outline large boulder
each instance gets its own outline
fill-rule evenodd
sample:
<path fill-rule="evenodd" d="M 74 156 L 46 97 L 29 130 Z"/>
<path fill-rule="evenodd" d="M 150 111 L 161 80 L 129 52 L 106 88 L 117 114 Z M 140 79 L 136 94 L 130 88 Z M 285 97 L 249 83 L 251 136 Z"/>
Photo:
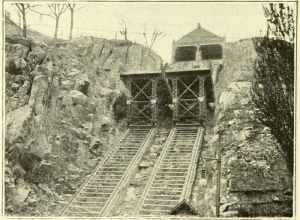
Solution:
<path fill-rule="evenodd" d="M 33 107 L 34 111 L 36 114 L 40 114 L 43 113 L 45 97 L 47 92 L 48 86 L 48 77 L 45 75 L 40 74 L 35 76 L 32 84 L 31 93 L 29 101 L 29 105 Z"/>
<path fill-rule="evenodd" d="M 220 97 L 219 100 L 220 107 L 223 109 L 228 109 L 234 105 L 232 104 L 235 104 L 237 100 L 236 99 L 236 94 L 232 93 L 234 92 L 229 91 L 226 91 L 222 92 Z"/>
<path fill-rule="evenodd" d="M 89 79 L 87 74 L 82 74 L 78 76 L 75 82 L 75 90 L 77 90 L 81 92 L 86 95 L 87 95 L 89 87 L 90 84 Z"/>
<path fill-rule="evenodd" d="M 6 61 L 5 67 L 5 71 L 13 75 L 17 75 L 22 73 L 22 71 L 26 66 L 27 64 L 24 58 L 8 58 L 4 61 Z"/>
<path fill-rule="evenodd" d="M 124 200 L 127 202 L 128 202 L 135 199 L 136 197 L 136 189 L 133 187 L 129 187 L 128 189 Z"/>
<path fill-rule="evenodd" d="M 81 92 L 77 90 L 72 90 L 70 91 L 68 96 L 71 98 L 73 106 L 74 105 L 83 105 L 87 104 L 87 96 Z"/>
<path fill-rule="evenodd" d="M 61 83 L 61 87 L 59 88 L 66 90 L 72 90 L 74 88 L 75 84 L 76 83 L 72 80 L 68 79 L 64 80 L 62 80 Z"/>
<path fill-rule="evenodd" d="M 21 58 L 26 58 L 27 56 L 29 51 L 29 47 L 26 46 L 21 44 L 10 44 L 6 43 L 5 45 L 6 53 L 6 57 Z"/>
<path fill-rule="evenodd" d="M 32 67 L 33 67 L 38 64 L 41 64 L 42 62 L 45 58 L 47 53 L 46 52 L 42 47 L 38 46 L 36 48 L 35 46 L 29 54 L 27 59 L 28 59 Z"/>
<path fill-rule="evenodd" d="M 232 92 L 237 93 L 244 96 L 245 95 L 249 95 L 251 88 L 252 85 L 251 82 L 247 81 L 235 81 L 237 82 L 233 82 L 229 84 L 228 89 L 230 89 Z"/>
<path fill-rule="evenodd" d="M 32 109 L 29 105 L 25 105 L 25 106 L 19 108 L 13 111 L 9 112 L 6 116 L 6 144 L 12 144 L 18 141 L 21 141 L 22 137 L 24 137 L 24 136 L 28 130 L 26 127 L 26 123 L 31 119 L 32 113 Z"/>
<path fill-rule="evenodd" d="M 222 92 L 219 98 L 219 108 L 223 109 L 224 111 L 230 109 L 235 108 L 239 108 L 240 105 L 245 105 L 249 103 L 250 102 L 251 82 L 243 81 L 239 81 L 237 82 L 233 82 L 229 84 L 226 90 Z"/>
<path fill-rule="evenodd" d="M 16 187 L 12 192 L 12 199 L 13 203 L 20 206 L 20 205 L 24 204 L 25 201 L 28 197 L 31 190 L 30 185 L 23 181 L 23 179 L 18 179 L 18 184 L 17 182 Z"/>

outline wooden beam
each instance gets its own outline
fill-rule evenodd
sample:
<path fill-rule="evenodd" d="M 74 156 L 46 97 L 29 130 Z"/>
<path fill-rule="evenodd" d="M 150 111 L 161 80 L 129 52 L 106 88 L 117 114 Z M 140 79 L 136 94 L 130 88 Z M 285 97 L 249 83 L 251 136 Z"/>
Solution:
<path fill-rule="evenodd" d="M 205 78 L 203 77 L 198 76 L 199 84 L 199 95 L 198 99 L 199 101 L 199 120 L 200 120 L 206 117 L 206 101 L 205 86 L 204 81 L 205 83 Z"/>
<path fill-rule="evenodd" d="M 170 86 L 168 78 L 166 76 L 166 72 L 167 64 L 163 65 L 161 65 L 161 72 L 162 78 L 166 85 L 169 93 L 170 95 L 171 97 L 172 95 L 172 90 Z"/>
<path fill-rule="evenodd" d="M 155 92 L 156 94 L 156 91 L 152 91 L 153 89 L 153 81 L 151 78 L 147 78 L 140 81 L 140 80 L 132 80 L 131 91 L 132 98 L 131 99 L 131 107 L 130 118 L 131 122 L 141 120 L 142 124 L 143 123 L 145 119 L 146 122 L 152 122 L 153 120 L 152 98 L 152 97 Z M 136 90 L 135 89 L 135 94 L 133 94 L 133 85 Z M 144 97 L 141 99 L 140 95 L 144 93 Z M 149 93 L 148 95 L 149 91 L 145 89 L 150 89 L 150 95 Z M 138 84 L 138 81 L 142 82 Z"/>
<path fill-rule="evenodd" d="M 179 101 L 178 104 L 178 105 L 182 106 L 185 110 L 182 114 L 178 115 L 178 117 L 183 118 L 183 116 L 187 114 L 188 113 L 194 117 L 197 118 L 197 114 L 196 116 L 192 111 L 193 108 L 198 104 L 196 99 L 195 102 L 189 106 L 187 107 Z"/>
<path fill-rule="evenodd" d="M 184 81 L 179 79 L 179 81 L 183 86 L 184 84 L 185 89 L 180 95 L 178 98 L 179 100 L 187 91 L 191 91 L 189 92 L 194 95 L 195 98 L 199 97 L 198 96 L 191 88 L 194 83 L 198 81 L 198 78 L 196 78 L 188 85 L 185 84 Z"/>
<path fill-rule="evenodd" d="M 152 79 L 151 78 L 152 84 L 152 95 L 151 99 L 152 111 L 152 120 L 153 124 L 156 124 L 157 120 L 158 109 L 157 100 L 157 87 L 158 79 L 156 78 Z"/>
<path fill-rule="evenodd" d="M 137 110 L 131 113 L 137 116 L 141 116 L 145 119 L 149 121 L 151 121 L 152 117 L 151 118 L 152 114 L 150 115 L 148 115 L 144 112 L 148 109 L 150 109 L 151 112 L 151 104 L 149 103 L 145 105 L 141 108 L 137 107 L 139 106 L 134 105 L 134 101 L 133 100 L 132 110 Z M 137 118 L 132 116 L 131 116 L 131 118 Z"/>
<path fill-rule="evenodd" d="M 149 101 L 151 98 L 144 90 L 150 85 L 151 81 L 150 79 L 148 82 L 143 85 L 145 86 L 142 86 L 142 88 L 136 83 L 133 81 L 134 82 L 133 85 L 139 90 L 137 94 L 136 93 L 134 97 L 132 98 L 135 99 L 136 99 L 142 92 Z"/>
<path fill-rule="evenodd" d="M 172 81 L 172 96 L 173 112 L 173 122 L 176 123 L 178 119 L 178 81 L 177 77 L 171 79 Z"/>
<path fill-rule="evenodd" d="M 131 104 L 132 100 L 132 81 L 133 80 L 130 79 L 126 80 L 126 87 L 128 88 L 129 94 L 129 95 L 126 102 L 127 106 L 127 120 L 129 124 L 131 121 L 131 114 L 132 102 Z"/>

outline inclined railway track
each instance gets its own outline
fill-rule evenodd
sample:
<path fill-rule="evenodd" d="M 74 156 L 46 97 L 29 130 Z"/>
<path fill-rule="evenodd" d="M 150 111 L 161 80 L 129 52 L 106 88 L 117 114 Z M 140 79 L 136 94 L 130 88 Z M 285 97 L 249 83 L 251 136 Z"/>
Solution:
<path fill-rule="evenodd" d="M 122 187 L 127 184 L 132 173 L 140 160 L 155 134 L 156 129 L 147 126 L 141 127 L 137 126 L 135 127 L 129 128 L 125 135 L 121 140 L 119 145 L 106 155 L 96 168 L 93 174 L 88 178 L 62 212 L 62 216 L 94 217 L 107 216 Z"/>
<path fill-rule="evenodd" d="M 140 215 L 163 215 L 170 214 L 171 210 L 178 204 L 183 201 L 188 201 L 190 198 L 192 188 L 195 177 L 196 170 L 196 166 L 204 133 L 204 129 L 202 127 L 192 126 L 178 126 L 171 130 L 162 152 L 154 167 L 153 171 L 143 193 L 138 211 Z"/>

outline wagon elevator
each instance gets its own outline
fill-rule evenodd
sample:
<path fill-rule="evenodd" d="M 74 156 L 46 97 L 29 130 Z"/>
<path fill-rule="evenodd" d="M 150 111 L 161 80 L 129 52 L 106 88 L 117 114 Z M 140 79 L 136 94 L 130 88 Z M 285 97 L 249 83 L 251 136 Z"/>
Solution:
<path fill-rule="evenodd" d="M 121 73 L 121 77 L 129 92 L 127 103 L 127 112 L 128 130 L 122 139 L 119 145 L 112 149 L 100 163 L 92 174 L 81 187 L 73 198 L 63 211 L 63 215 L 74 216 L 87 216 L 96 217 L 109 215 L 114 203 L 118 198 L 121 189 L 125 187 L 141 159 L 147 148 L 152 142 L 156 135 L 157 126 L 159 122 L 159 98 L 166 95 L 170 97 L 170 102 L 166 104 L 172 114 L 172 127 L 163 146 L 162 152 L 156 161 L 153 170 L 141 197 L 137 211 L 137 215 L 164 215 L 176 213 L 181 206 L 187 206 L 192 210 L 189 200 L 196 173 L 197 163 L 200 154 L 204 133 L 204 123 L 207 119 L 207 115 L 214 110 L 214 87 L 219 69 L 222 64 L 223 53 L 222 48 L 225 39 L 210 32 L 198 25 L 196 29 L 184 36 L 173 44 L 172 53 L 172 61 L 170 65 L 161 65 L 160 69 L 145 71 L 130 71 Z M 158 94 L 158 85 L 163 86 L 168 94 Z"/>

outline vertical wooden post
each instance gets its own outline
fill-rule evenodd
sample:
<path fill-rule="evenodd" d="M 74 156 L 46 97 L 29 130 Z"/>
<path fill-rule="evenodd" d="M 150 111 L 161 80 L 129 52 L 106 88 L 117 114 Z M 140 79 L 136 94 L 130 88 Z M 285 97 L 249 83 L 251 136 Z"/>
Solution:
<path fill-rule="evenodd" d="M 199 76 L 198 75 L 199 87 L 198 99 L 199 105 L 199 120 L 203 119 L 206 115 L 204 114 L 206 113 L 205 108 L 205 100 L 206 100 L 205 96 L 204 79 L 203 77 Z"/>
<path fill-rule="evenodd" d="M 221 171 L 221 159 L 219 153 L 217 155 L 217 179 L 216 196 L 216 216 L 219 217 L 220 215 L 220 187 Z"/>
<path fill-rule="evenodd" d="M 179 102 L 178 97 L 178 81 L 177 77 L 171 79 L 172 81 L 172 96 L 173 112 L 173 122 L 176 123 L 178 119 L 178 100 Z"/>
<path fill-rule="evenodd" d="M 132 79 L 127 79 L 126 82 L 126 86 L 129 92 L 129 97 L 128 97 L 126 102 L 127 106 L 127 119 L 128 125 L 131 121 L 131 114 L 132 110 L 131 112 L 132 105 L 131 107 L 132 103 L 131 104 L 132 100 Z"/>
<path fill-rule="evenodd" d="M 216 182 L 217 180 L 216 187 L 216 217 L 219 217 L 220 215 L 220 201 L 221 183 L 221 139 L 223 131 L 221 130 L 219 130 L 218 133 L 218 138 L 217 155 L 217 177 Z"/>
<path fill-rule="evenodd" d="M 172 43 L 172 54 L 171 63 L 175 63 L 175 59 L 176 45 L 175 40 L 173 40 Z"/>
<path fill-rule="evenodd" d="M 152 90 L 151 101 L 152 117 L 152 121 L 153 125 L 155 125 L 157 121 L 157 110 L 158 112 L 157 105 L 157 78 L 153 78 L 155 79 L 151 79 L 152 83 Z"/>

